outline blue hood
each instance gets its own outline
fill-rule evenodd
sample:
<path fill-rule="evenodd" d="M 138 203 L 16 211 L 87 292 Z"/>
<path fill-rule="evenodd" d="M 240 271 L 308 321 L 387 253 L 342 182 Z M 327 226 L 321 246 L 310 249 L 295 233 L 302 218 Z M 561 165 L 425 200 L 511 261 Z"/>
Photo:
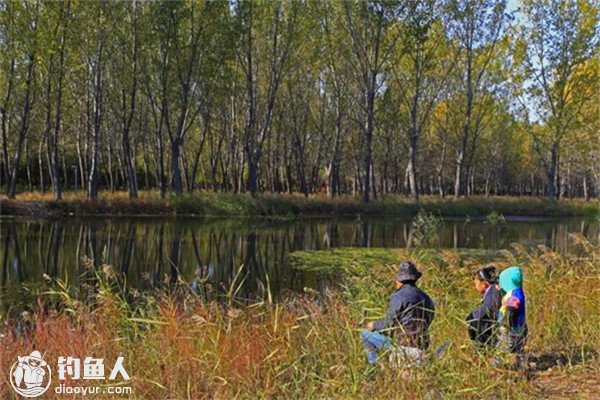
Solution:
<path fill-rule="evenodd" d="M 499 284 L 502 290 L 509 292 L 518 288 L 521 288 L 523 284 L 523 277 L 522 273 L 521 268 L 517 266 L 513 266 L 501 272 L 499 276 Z"/>

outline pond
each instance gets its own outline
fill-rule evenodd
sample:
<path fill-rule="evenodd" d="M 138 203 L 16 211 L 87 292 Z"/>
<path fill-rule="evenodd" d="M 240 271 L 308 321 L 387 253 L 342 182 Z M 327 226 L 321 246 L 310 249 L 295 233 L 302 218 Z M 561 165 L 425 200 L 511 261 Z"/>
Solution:
<path fill-rule="evenodd" d="M 128 284 L 141 290 L 176 282 L 191 282 L 197 275 L 221 287 L 226 287 L 234 278 L 242 263 L 247 275 L 244 282 L 244 295 L 249 297 L 268 286 L 273 293 L 319 286 L 321 282 L 318 276 L 291 268 L 287 259 L 289 253 L 298 250 L 319 250 L 334 247 L 356 246 L 361 247 L 406 247 L 413 226 L 410 220 L 387 218 L 323 218 L 288 221 L 235 219 L 142 219 L 136 218 L 37 220 L 4 217 L 0 222 L 0 301 L 5 309 L 23 288 L 43 281 L 44 274 L 77 284 L 85 269 L 81 262 L 82 257 L 89 257 L 98 265 L 105 263 L 111 265 L 125 276 Z M 600 221 L 568 218 L 552 220 L 523 218 L 516 218 L 495 224 L 485 220 L 447 219 L 438 222 L 435 232 L 437 239 L 436 245 L 445 248 L 476 249 L 496 249 L 509 248 L 511 243 L 518 242 L 526 246 L 544 245 L 559 251 L 569 251 L 571 233 L 580 233 L 596 244 L 600 236 Z"/>

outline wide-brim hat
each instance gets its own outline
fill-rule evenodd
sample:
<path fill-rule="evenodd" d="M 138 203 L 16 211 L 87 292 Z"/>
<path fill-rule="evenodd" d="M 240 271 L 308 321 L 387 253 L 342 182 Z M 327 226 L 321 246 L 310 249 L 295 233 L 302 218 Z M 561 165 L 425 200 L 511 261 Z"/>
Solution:
<path fill-rule="evenodd" d="M 31 352 L 31 353 L 28 357 L 31 359 L 38 361 L 42 361 L 42 357 L 40 352 L 36 350 L 35 350 Z"/>
<path fill-rule="evenodd" d="M 405 261 L 400 264 L 398 268 L 398 271 L 395 276 L 396 280 L 401 282 L 408 281 L 416 281 L 421 278 L 422 274 L 416 267 L 413 262 L 409 261 Z"/>
<path fill-rule="evenodd" d="M 46 366 L 47 364 L 42 358 L 42 357 L 39 351 L 35 350 L 28 356 L 27 356 L 29 361 L 33 360 L 39 363 L 39 366 L 42 367 Z"/>

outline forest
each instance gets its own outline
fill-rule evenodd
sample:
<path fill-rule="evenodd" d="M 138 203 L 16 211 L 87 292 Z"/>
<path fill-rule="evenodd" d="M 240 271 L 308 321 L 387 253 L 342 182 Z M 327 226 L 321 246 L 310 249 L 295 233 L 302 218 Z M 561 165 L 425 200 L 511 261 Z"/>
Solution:
<path fill-rule="evenodd" d="M 135 199 L 141 190 L 155 190 L 163 197 L 197 192 L 326 194 L 331 197 L 351 193 L 365 202 L 389 194 L 403 194 L 418 203 L 420 196 L 517 195 L 590 198 L 600 196 L 599 5 L 593 0 L 506 0 L 340 1 L 293 0 L 137 1 L 0 1 L 0 114 L 2 146 L 0 181 L 8 199 L 27 191 L 51 192 L 57 201 L 69 190 L 84 190 L 90 200 L 98 197 L 100 191 L 125 191 Z"/>

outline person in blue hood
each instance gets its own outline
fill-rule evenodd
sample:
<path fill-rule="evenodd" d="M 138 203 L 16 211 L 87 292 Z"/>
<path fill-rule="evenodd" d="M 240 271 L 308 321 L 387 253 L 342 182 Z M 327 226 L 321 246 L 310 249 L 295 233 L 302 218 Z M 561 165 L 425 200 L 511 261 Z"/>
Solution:
<path fill-rule="evenodd" d="M 523 287 L 523 276 L 521 268 L 517 266 L 513 266 L 501 272 L 499 276 L 499 285 L 503 295 L 501 305 L 498 316 L 499 324 L 499 337 L 498 346 L 501 351 L 516 354 L 519 362 L 521 361 L 528 332 L 526 321 L 526 296 Z"/>

